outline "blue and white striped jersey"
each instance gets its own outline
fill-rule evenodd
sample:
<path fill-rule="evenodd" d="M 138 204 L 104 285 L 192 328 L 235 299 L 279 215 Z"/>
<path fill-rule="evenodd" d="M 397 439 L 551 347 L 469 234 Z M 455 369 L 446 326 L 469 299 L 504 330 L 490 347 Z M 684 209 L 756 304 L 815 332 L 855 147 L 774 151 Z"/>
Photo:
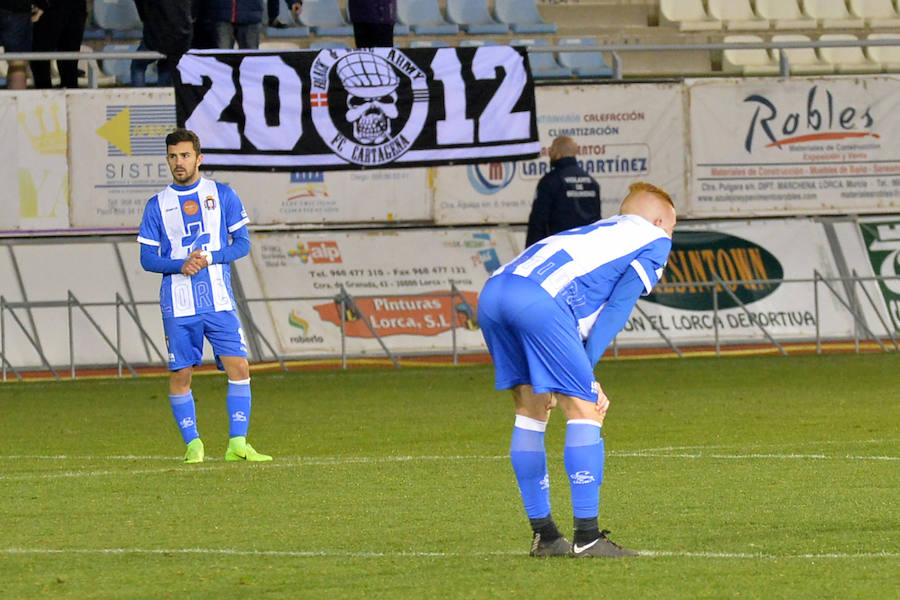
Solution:
<path fill-rule="evenodd" d="M 159 247 L 161 258 L 184 261 L 193 250 L 221 250 L 229 245 L 229 234 L 245 226 L 250 221 L 237 194 L 226 185 L 202 177 L 194 185 L 186 186 L 171 184 L 147 202 L 137 240 L 142 244 Z M 235 306 L 231 283 L 230 265 L 226 263 L 213 264 L 191 277 L 180 273 L 164 274 L 160 291 L 160 303 L 163 317 L 180 317 L 218 311 L 234 310 Z"/>
<path fill-rule="evenodd" d="M 526 277 L 536 282 L 564 308 L 570 310 L 577 322 L 579 333 L 583 340 L 587 339 L 597 318 L 609 299 L 614 287 L 630 267 L 641 279 L 644 289 L 642 295 L 649 294 L 662 275 L 671 247 L 671 240 L 665 231 L 639 216 L 627 214 L 615 216 L 550 236 L 529 247 L 514 259 L 494 272 L 491 277 L 504 273 Z"/>

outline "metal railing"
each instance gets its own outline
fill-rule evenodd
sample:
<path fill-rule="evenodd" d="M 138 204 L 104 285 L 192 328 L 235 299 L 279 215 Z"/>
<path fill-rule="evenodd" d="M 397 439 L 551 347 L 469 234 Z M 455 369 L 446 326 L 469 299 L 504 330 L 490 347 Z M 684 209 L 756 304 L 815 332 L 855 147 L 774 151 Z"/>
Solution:
<path fill-rule="evenodd" d="M 710 43 L 666 44 L 600 44 L 596 46 L 572 45 L 538 45 L 526 46 L 529 53 L 557 53 L 606 52 L 612 56 L 612 80 L 623 80 L 623 64 L 622 53 L 643 52 L 719 51 L 730 50 L 755 49 L 776 50 L 806 48 L 856 47 L 862 48 L 880 46 L 900 46 L 900 39 L 856 39 L 851 40 L 770 41 L 729 43 L 720 42 Z M 164 55 L 154 51 L 116 51 L 77 52 L 36 52 L 0 53 L 0 60 L 11 61 L 56 60 L 88 60 L 88 87 L 97 87 L 99 79 L 98 68 L 94 62 L 111 59 L 164 59 Z M 791 77 L 791 67 L 787 54 L 779 51 L 779 77 Z M 715 72 L 713 74 L 734 76 L 740 74 Z M 307 49 L 298 49 L 302 51 L 318 51 Z"/>
<path fill-rule="evenodd" d="M 82 302 L 69 290 L 66 300 L 9 302 L 0 295 L 0 363 L 2 367 L 2 381 L 7 382 L 9 372 L 19 380 L 24 379 L 22 372 L 36 367 L 16 367 L 8 358 L 7 341 L 10 319 L 40 359 L 39 369 L 48 372 L 57 380 L 61 379 L 58 369 L 48 359 L 30 312 L 35 310 L 65 308 L 67 312 L 68 370 L 70 379 L 77 379 L 77 368 L 101 368 L 109 365 L 79 363 L 74 328 L 76 315 L 82 314 L 115 357 L 116 374 L 122 378 L 126 369 L 132 377 L 139 375 L 135 367 L 148 366 L 165 367 L 166 360 L 142 324 L 137 310 L 137 306 L 159 306 L 157 301 L 127 301 L 117 293 L 113 302 Z M 661 291 L 689 286 L 708 290 L 712 297 L 713 344 L 716 357 L 722 354 L 719 294 L 725 294 L 735 306 L 748 315 L 747 322 L 759 329 L 765 339 L 783 355 L 789 353 L 760 319 L 754 317 L 747 305 L 730 288 L 734 286 L 789 284 L 813 286 L 816 353 L 821 354 L 823 338 L 821 332 L 820 287 L 834 296 L 842 308 L 851 315 L 856 326 L 853 336 L 857 353 L 861 350 L 861 339 L 872 339 L 883 352 L 900 351 L 890 315 L 885 316 L 864 283 L 900 280 L 900 276 L 860 276 L 854 272 L 852 277 L 827 277 L 814 270 L 812 278 L 724 280 L 714 274 L 712 281 L 700 281 L 658 284 L 655 289 Z M 359 305 L 358 300 L 366 298 L 405 298 L 410 294 L 351 295 L 341 284 L 339 294 L 331 296 L 268 298 L 240 298 L 237 305 L 247 308 L 256 303 L 316 301 L 334 302 L 340 310 L 340 353 L 319 355 L 287 355 L 279 352 L 258 326 L 251 310 L 246 310 L 244 324 L 248 334 L 262 342 L 270 354 L 251 357 L 257 362 L 273 360 L 284 370 L 288 370 L 287 360 L 340 359 L 342 368 L 346 369 L 350 358 L 371 357 L 371 352 L 350 353 L 347 348 L 347 315 L 360 320 L 395 367 L 400 368 L 396 350 L 392 349 Z M 474 315 L 475 311 L 454 283 L 450 282 L 450 292 L 427 294 L 433 297 L 449 297 L 449 318 L 453 364 L 457 364 L 461 352 L 456 334 L 458 312 Z M 143 342 L 149 343 L 148 361 L 142 364 L 132 363 L 127 360 L 122 350 L 123 312 L 137 328 Z M 639 304 L 635 310 L 646 319 L 665 345 L 681 358 L 686 355 Z M 115 332 L 106 332 L 89 309 L 115 308 Z M 890 341 L 890 347 L 867 324 L 863 311 L 866 305 L 875 315 Z M 862 305 L 853 300 L 856 286 L 860 286 L 868 304 Z M 431 351 L 403 351 L 405 356 L 420 356 L 447 353 Z M 612 354 L 616 359 L 621 345 L 617 337 L 612 344 Z M 28 311 L 31 328 L 21 318 L 19 311 Z M 847 298 L 839 292 L 836 285 L 844 285 Z"/>

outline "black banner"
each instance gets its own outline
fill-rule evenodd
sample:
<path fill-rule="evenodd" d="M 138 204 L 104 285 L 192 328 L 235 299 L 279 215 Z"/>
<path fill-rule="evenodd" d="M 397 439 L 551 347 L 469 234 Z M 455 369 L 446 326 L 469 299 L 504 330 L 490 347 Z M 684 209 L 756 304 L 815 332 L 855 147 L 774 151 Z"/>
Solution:
<path fill-rule="evenodd" d="M 524 48 L 488 46 L 479 48 L 375 49 L 265 52 L 198 51 L 184 55 L 178 65 L 175 88 L 178 125 L 196 131 L 201 139 L 205 167 L 235 170 L 327 170 L 434 165 L 534 158 L 540 151 L 536 124 L 533 80 Z"/>

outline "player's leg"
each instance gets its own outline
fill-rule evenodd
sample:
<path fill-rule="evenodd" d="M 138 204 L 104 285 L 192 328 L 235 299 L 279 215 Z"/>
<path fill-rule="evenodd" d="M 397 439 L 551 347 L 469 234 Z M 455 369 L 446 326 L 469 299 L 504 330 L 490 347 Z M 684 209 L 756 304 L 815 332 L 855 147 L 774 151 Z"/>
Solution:
<path fill-rule="evenodd" d="M 545 432 L 551 410 L 556 404 L 555 397 L 549 393 L 535 394 L 531 385 L 523 384 L 513 388 L 516 417 L 510 447 L 510 457 L 525 510 L 533 532 L 531 556 L 560 556 L 568 554 L 570 545 L 559 530 L 552 517 L 550 499 L 550 486 L 545 445 Z"/>
<path fill-rule="evenodd" d="M 495 382 L 497 389 L 512 389 L 515 406 L 515 420 L 510 447 L 510 457 L 524 507 L 533 531 L 531 554 L 535 556 L 562 555 L 568 553 L 569 545 L 552 520 L 544 435 L 550 411 L 555 401 L 550 394 L 535 394 L 531 386 L 528 359 L 514 315 L 531 306 L 519 306 L 520 301 L 527 303 L 532 284 L 517 277 L 500 277 L 490 279 L 479 298 L 478 319 L 495 367 Z M 547 296 L 538 287 L 538 298 Z"/>
<path fill-rule="evenodd" d="M 577 557 L 619 557 L 637 555 L 632 551 L 622 548 L 611 542 L 606 536 L 607 531 L 600 531 L 598 523 L 599 505 L 599 491 L 603 478 L 605 451 L 601 427 L 610 402 L 598 384 L 594 383 L 596 390 L 593 394 L 595 402 L 581 397 L 559 394 L 559 403 L 567 418 L 567 425 L 564 460 L 570 483 L 575 531 L 571 553 Z"/>
<path fill-rule="evenodd" d="M 226 406 L 229 417 L 229 441 L 225 458 L 230 461 L 248 461 L 255 462 L 272 460 L 271 456 L 258 453 L 246 440 L 251 414 L 252 399 L 250 383 L 250 374 L 245 341 L 239 319 L 234 311 L 221 311 L 205 315 L 205 335 L 212 345 L 219 368 L 225 371 L 228 378 L 228 386 L 226 394 Z"/>
<path fill-rule="evenodd" d="M 193 366 L 200 363 L 202 355 L 202 331 L 195 317 L 163 318 L 169 358 L 170 379 L 169 384 L 169 398 L 174 419 L 187 446 L 184 459 L 185 463 L 198 463 L 203 461 L 204 449 L 197 430 L 195 404 L 191 388 Z"/>

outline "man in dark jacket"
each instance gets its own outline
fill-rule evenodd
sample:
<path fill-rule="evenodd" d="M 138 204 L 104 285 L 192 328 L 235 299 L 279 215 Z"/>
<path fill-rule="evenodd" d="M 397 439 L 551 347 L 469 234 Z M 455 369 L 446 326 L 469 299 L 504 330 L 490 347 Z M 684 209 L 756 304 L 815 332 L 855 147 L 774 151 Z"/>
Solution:
<path fill-rule="evenodd" d="M 383 47 L 393 47 L 393 28 L 397 20 L 397 0 L 348 0 L 348 9 L 349 17 L 353 25 L 356 48 Z"/>
<path fill-rule="evenodd" d="M 601 204 L 599 184 L 577 164 L 576 158 L 578 147 L 572 138 L 565 136 L 555 138 L 549 150 L 551 170 L 541 178 L 538 184 L 528 223 L 526 242 L 527 247 L 553 234 L 576 227 L 589 224 L 601 219 Z"/>
<path fill-rule="evenodd" d="M 37 51 L 80 51 L 87 18 L 86 0 L 53 0 L 38 21 L 34 25 L 32 50 Z M 78 88 L 78 75 L 77 60 L 59 60 L 57 62 L 60 79 L 60 86 L 64 88 Z M 46 89 L 52 87 L 50 61 L 31 61 L 31 66 L 35 89 Z"/>
<path fill-rule="evenodd" d="M 143 25 L 143 38 L 138 50 L 153 50 L 163 54 L 167 57 L 158 61 L 158 85 L 167 86 L 172 84 L 172 75 L 180 58 L 191 47 L 193 30 L 191 7 L 191 0 L 134 0 Z M 131 67 L 132 85 L 139 87 L 143 85 L 145 68 L 152 61 L 142 60 L 133 60 Z"/>
<path fill-rule="evenodd" d="M 4 46 L 5 52 L 30 52 L 32 48 L 32 39 L 33 23 L 39 20 L 43 12 L 47 7 L 47 0 L 0 0 L 0 46 Z M 7 85 L 9 89 L 25 89 L 27 85 L 27 63 L 23 61 L 10 61 L 8 66 Z"/>
<path fill-rule="evenodd" d="M 235 41 L 240 49 L 258 49 L 260 40 L 263 8 L 261 0 L 211 0 L 210 4 L 214 23 L 218 49 L 233 49 Z"/>

